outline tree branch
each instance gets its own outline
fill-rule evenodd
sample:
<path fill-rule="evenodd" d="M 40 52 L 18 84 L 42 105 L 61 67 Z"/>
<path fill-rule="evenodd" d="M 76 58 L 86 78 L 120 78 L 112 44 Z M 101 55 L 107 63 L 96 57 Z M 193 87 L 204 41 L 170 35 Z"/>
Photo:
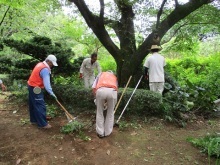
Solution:
<path fill-rule="evenodd" d="M 100 19 L 102 22 L 103 24 L 104 22 L 103 23 L 104 19 L 104 0 L 99 0 L 100 2 Z"/>
<path fill-rule="evenodd" d="M 157 20 L 156 25 L 156 29 L 158 29 L 160 22 L 160 18 L 162 14 L 164 6 L 167 0 L 163 0 L 163 1 L 159 10 L 157 14 Z"/>
<path fill-rule="evenodd" d="M 158 35 L 160 38 L 164 38 L 163 37 L 169 29 L 173 27 L 176 23 L 183 19 L 197 9 L 206 4 L 208 4 L 212 2 L 214 0 L 190 0 L 189 2 L 183 5 L 179 5 L 178 8 L 176 8 L 162 21 L 158 27 Z M 144 41 L 142 45 L 138 48 L 138 52 L 136 53 L 140 54 L 140 52 L 142 52 L 140 58 L 143 59 L 145 58 L 145 55 L 149 53 L 149 51 L 151 44 L 149 43 L 149 39 L 151 42 L 154 36 L 152 32 Z"/>
<path fill-rule="evenodd" d="M 5 12 L 2 19 L 0 23 L 0 27 L 1 26 L 8 12 L 10 8 L 10 5 Z"/>
<path fill-rule="evenodd" d="M 119 59 L 120 50 L 119 49 L 114 43 L 110 37 L 108 33 L 105 28 L 103 19 L 102 18 L 104 14 L 104 0 L 100 0 L 101 9 L 100 10 L 100 17 L 97 16 L 92 13 L 88 8 L 84 0 L 69 0 L 69 1 L 74 3 L 77 7 L 81 14 L 85 20 L 87 24 L 92 30 L 95 34 L 99 40 L 103 45 L 115 59 Z"/>
<path fill-rule="evenodd" d="M 179 4 L 178 0 L 175 0 L 175 7 L 178 7 L 179 5 Z"/>

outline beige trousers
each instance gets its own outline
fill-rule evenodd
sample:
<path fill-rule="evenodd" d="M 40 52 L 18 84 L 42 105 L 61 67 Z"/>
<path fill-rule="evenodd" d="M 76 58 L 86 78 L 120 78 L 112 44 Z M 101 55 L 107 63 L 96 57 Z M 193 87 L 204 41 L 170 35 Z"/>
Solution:
<path fill-rule="evenodd" d="M 162 94 L 162 93 L 164 89 L 164 82 L 150 82 L 149 85 L 151 91 L 157 92 L 161 94 Z"/>
<path fill-rule="evenodd" d="M 95 79 L 95 76 L 93 75 L 84 75 L 83 80 L 84 80 L 84 84 L 85 88 L 91 88 L 92 85 Z"/>
<path fill-rule="evenodd" d="M 106 136 L 110 135 L 112 133 L 114 122 L 114 108 L 117 101 L 117 92 L 116 90 L 112 88 L 108 88 L 102 87 L 103 88 L 99 88 L 96 92 L 96 103 L 97 107 L 96 118 L 96 132 L 101 135 Z M 107 102 L 107 111 L 106 118 L 104 118 L 103 111 L 105 102 Z"/>

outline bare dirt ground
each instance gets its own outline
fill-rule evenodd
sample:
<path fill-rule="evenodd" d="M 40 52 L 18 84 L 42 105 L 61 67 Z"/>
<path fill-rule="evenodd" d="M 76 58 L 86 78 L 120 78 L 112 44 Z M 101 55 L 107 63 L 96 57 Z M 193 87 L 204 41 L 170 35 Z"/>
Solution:
<path fill-rule="evenodd" d="M 220 121 L 218 120 L 206 121 L 201 119 L 190 123 L 184 128 L 180 128 L 170 124 L 165 123 L 163 120 L 155 119 L 150 119 L 146 122 L 138 125 L 138 128 L 133 127 L 127 130 L 120 131 L 119 128 L 114 128 L 113 134 L 111 136 L 101 139 L 96 136 L 94 126 L 89 130 L 84 133 L 92 139 L 88 141 L 84 141 L 73 134 L 64 135 L 60 131 L 60 127 L 67 121 L 64 114 L 58 117 L 53 118 L 50 123 L 53 127 L 48 130 L 42 130 L 29 123 L 29 118 L 27 109 L 27 105 L 25 105 L 9 101 L 5 95 L 0 95 L 0 165 L 13 165 L 17 164 L 22 165 L 99 165 L 157 165 L 209 165 L 208 156 L 205 154 L 200 152 L 200 150 L 194 147 L 188 142 L 185 140 L 189 137 L 202 137 L 209 133 L 220 131 Z M 210 164 L 215 164 L 216 160 L 212 157 Z M 83 116 L 83 114 L 79 116 L 79 118 Z"/>

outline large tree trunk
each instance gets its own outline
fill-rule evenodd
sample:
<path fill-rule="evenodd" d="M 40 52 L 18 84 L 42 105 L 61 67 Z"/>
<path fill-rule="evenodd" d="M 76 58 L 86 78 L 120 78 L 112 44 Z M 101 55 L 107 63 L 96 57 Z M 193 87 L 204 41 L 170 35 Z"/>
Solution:
<path fill-rule="evenodd" d="M 161 21 L 161 16 L 163 12 L 163 8 L 167 0 L 163 0 L 161 7 L 157 15 L 156 28 L 144 41 L 137 49 L 136 46 L 134 26 L 134 15 L 132 7 L 132 3 L 128 3 L 128 1 L 122 0 L 116 0 L 114 1 L 117 6 L 120 13 L 121 13 L 121 17 L 119 21 L 114 20 L 110 20 L 104 17 L 104 6 L 105 8 L 104 0 L 100 0 L 100 15 L 94 15 L 88 8 L 84 1 L 85 0 L 68 0 L 74 3 L 77 7 L 88 25 L 93 31 L 103 45 L 109 52 L 114 58 L 117 64 L 117 74 L 119 82 L 119 86 L 124 86 L 131 75 L 133 76 L 131 85 L 134 87 L 142 73 L 142 64 L 145 57 L 149 54 L 149 50 L 152 44 L 160 44 L 160 40 L 166 33 L 171 27 L 194 11 L 201 7 L 202 5 L 207 4 L 214 0 L 191 0 L 187 3 L 183 5 L 179 5 L 177 0 L 175 9 Z M 115 32 L 120 42 L 120 48 L 113 42 L 108 33 L 105 26 L 111 27 Z"/>

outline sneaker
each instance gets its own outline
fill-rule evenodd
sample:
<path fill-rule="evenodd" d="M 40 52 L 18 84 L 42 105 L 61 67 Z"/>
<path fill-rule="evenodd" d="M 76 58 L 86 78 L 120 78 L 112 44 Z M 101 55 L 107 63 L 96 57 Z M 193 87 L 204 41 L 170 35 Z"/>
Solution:
<path fill-rule="evenodd" d="M 100 138 L 104 138 L 104 135 L 101 135 L 97 133 L 97 136 Z"/>
<path fill-rule="evenodd" d="M 47 126 L 41 127 L 45 129 L 50 129 L 52 126 L 49 124 L 45 125 Z"/>

